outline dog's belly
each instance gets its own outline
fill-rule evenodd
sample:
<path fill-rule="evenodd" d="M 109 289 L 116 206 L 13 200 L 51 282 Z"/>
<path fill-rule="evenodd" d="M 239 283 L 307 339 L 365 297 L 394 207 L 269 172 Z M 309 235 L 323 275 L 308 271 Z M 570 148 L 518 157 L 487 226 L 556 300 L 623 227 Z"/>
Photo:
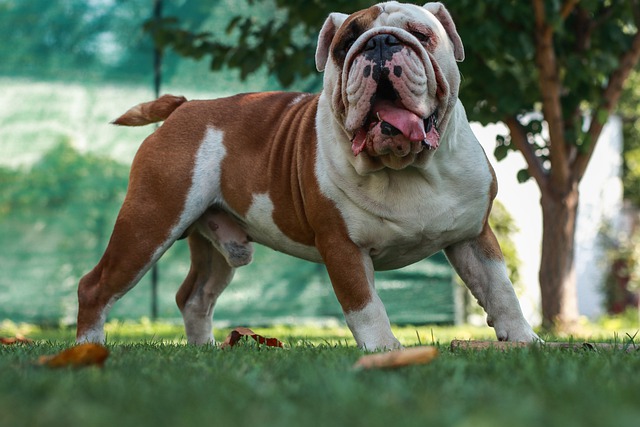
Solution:
<path fill-rule="evenodd" d="M 407 202 L 405 211 L 413 214 L 398 214 L 385 218 L 361 210 L 352 206 L 348 209 L 341 209 L 349 234 L 350 239 L 371 256 L 376 270 L 387 270 L 399 268 L 412 264 L 428 257 L 451 244 L 478 234 L 482 226 L 482 216 L 477 213 L 486 210 L 486 200 L 479 199 L 474 203 L 449 205 L 440 200 L 438 213 L 431 208 L 429 215 L 423 215 L 427 210 L 420 202 L 416 205 L 414 197 L 414 203 Z M 243 220 L 243 226 L 253 241 L 281 252 L 303 259 L 321 263 L 322 259 L 316 247 L 294 241 L 276 225 L 273 219 L 273 202 L 267 194 L 258 194 L 253 197 L 252 205 Z"/>
<path fill-rule="evenodd" d="M 349 228 L 356 230 L 350 237 L 365 252 L 371 256 L 375 270 L 388 270 L 400 268 L 417 262 L 430 256 L 453 243 L 478 234 L 481 226 L 481 220 L 470 220 L 467 227 L 458 227 L 448 230 L 429 227 L 423 224 L 424 228 L 418 229 L 387 220 L 379 220 L 363 221 L 361 217 L 358 225 L 347 224 Z M 303 259 L 321 263 L 322 259 L 316 247 L 307 245 L 294 241 L 284 234 L 268 216 L 263 216 L 259 218 L 252 218 L 248 216 L 245 228 L 253 240 L 258 243 L 284 253 Z M 369 226 L 365 225 L 368 221 Z"/>
<path fill-rule="evenodd" d="M 393 242 L 380 242 L 382 245 L 374 245 L 369 252 L 371 256 L 375 270 L 388 270 L 400 268 L 407 266 L 427 258 L 450 244 L 445 236 L 434 237 L 432 234 L 419 239 L 404 237 L 404 240 Z"/>
<path fill-rule="evenodd" d="M 387 270 L 399 268 L 412 264 L 428 257 L 454 243 L 474 237 L 480 233 L 482 226 L 482 215 L 478 215 L 477 204 L 472 204 L 468 206 L 449 206 L 443 209 L 437 218 L 421 216 L 418 210 L 414 216 L 397 217 L 393 219 L 376 217 L 369 215 L 350 225 L 353 241 L 360 246 L 368 250 L 376 270 Z"/>

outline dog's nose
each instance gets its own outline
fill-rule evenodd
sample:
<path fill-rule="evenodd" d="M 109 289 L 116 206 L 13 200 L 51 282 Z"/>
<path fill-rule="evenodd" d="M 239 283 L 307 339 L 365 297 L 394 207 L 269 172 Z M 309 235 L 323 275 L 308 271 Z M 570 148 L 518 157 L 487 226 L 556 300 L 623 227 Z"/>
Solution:
<path fill-rule="evenodd" d="M 374 36 L 368 40 L 365 46 L 363 54 L 364 56 L 375 64 L 382 65 L 382 66 L 393 57 L 393 55 L 401 50 L 403 46 L 399 39 L 391 34 L 385 33 Z"/>
<path fill-rule="evenodd" d="M 370 38 L 365 46 L 365 51 L 372 51 L 378 49 L 383 51 L 394 46 L 397 46 L 401 44 L 399 40 L 392 34 L 380 34 Z"/>

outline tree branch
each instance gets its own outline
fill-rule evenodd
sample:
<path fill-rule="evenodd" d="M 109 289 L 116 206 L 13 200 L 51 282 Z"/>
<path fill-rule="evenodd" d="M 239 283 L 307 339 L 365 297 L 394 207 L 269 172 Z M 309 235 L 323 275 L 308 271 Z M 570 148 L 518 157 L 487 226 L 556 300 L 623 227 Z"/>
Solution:
<path fill-rule="evenodd" d="M 542 165 L 541 161 L 536 155 L 531 144 L 528 141 L 525 129 L 520 123 L 515 116 L 508 115 L 504 118 L 504 122 L 510 131 L 511 141 L 523 155 L 528 166 L 528 172 L 536 181 L 541 189 L 542 190 L 548 184 L 548 177 L 547 172 Z"/>
<path fill-rule="evenodd" d="M 559 188 L 565 188 L 569 178 L 569 167 L 566 157 L 564 130 L 564 121 L 560 99 L 561 86 L 557 68 L 557 63 L 553 43 L 553 29 L 546 21 L 544 6 L 544 0 L 533 0 L 533 6 L 535 19 L 536 39 L 536 61 L 539 72 L 538 80 L 542 97 L 542 108 L 544 117 L 549 127 L 551 172 L 550 177 Z M 568 7 L 572 2 L 568 0 L 563 9 L 572 10 L 574 6 Z"/>
<path fill-rule="evenodd" d="M 626 80 L 631 72 L 640 60 L 640 32 L 636 32 L 632 39 L 631 46 L 620 58 L 618 67 L 611 75 L 608 83 L 602 93 L 601 101 L 592 113 L 591 123 L 588 132 L 590 143 L 587 151 L 578 154 L 572 168 L 572 173 L 578 180 L 582 179 L 590 159 L 594 151 L 598 139 L 605 124 L 606 120 L 601 121 L 603 115 L 609 116 L 609 115 L 617 105 Z M 640 27 L 640 7 L 637 1 L 634 5 L 634 16 L 636 16 L 636 25 Z"/>
<path fill-rule="evenodd" d="M 560 14 L 562 19 L 565 20 L 570 14 L 578 3 L 578 0 L 567 0 L 563 5 Z"/>

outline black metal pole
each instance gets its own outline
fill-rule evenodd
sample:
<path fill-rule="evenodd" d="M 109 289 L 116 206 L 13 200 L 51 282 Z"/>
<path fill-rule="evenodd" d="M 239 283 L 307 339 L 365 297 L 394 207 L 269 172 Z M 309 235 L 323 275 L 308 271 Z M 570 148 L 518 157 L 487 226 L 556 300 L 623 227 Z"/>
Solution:
<path fill-rule="evenodd" d="M 162 70 L 162 64 L 163 52 L 162 48 L 158 47 L 154 41 L 154 83 L 155 95 L 157 99 L 160 95 L 161 84 Z M 157 25 L 162 18 L 162 14 L 163 0 L 154 0 L 154 19 Z"/>
<path fill-rule="evenodd" d="M 153 58 L 154 74 L 154 86 L 155 96 L 156 100 L 160 96 L 162 72 L 162 64 L 163 52 L 161 48 L 156 45 L 154 40 L 154 54 Z M 154 322 L 158 317 L 158 293 L 159 271 L 157 263 L 155 263 L 152 268 L 151 273 L 151 318 Z M 158 23 L 162 17 L 162 12 L 163 0 L 154 0 L 154 6 L 153 19 Z"/>

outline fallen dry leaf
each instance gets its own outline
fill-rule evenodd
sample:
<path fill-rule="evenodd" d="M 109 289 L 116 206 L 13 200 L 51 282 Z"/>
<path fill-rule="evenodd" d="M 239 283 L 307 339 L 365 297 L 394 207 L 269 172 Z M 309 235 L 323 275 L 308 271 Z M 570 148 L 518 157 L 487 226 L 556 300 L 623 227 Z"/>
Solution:
<path fill-rule="evenodd" d="M 70 366 L 75 367 L 91 366 L 94 365 L 102 367 L 109 354 L 108 349 L 100 344 L 90 343 L 83 343 L 65 350 L 55 355 L 45 356 L 41 356 L 37 364 L 53 368 Z"/>
<path fill-rule="evenodd" d="M 275 338 L 267 338 L 257 334 L 248 328 L 242 327 L 237 327 L 230 332 L 223 343 L 221 344 L 220 348 L 225 348 L 234 346 L 242 337 L 247 336 L 252 338 L 259 343 L 271 347 L 283 347 L 283 343 L 279 340 Z"/>
<path fill-rule="evenodd" d="M 28 344 L 33 343 L 33 340 L 25 337 L 19 334 L 18 334 L 14 337 L 0 337 L 0 344 L 6 345 L 10 345 L 19 343 Z"/>
<path fill-rule="evenodd" d="M 439 353 L 437 348 L 432 346 L 423 346 L 382 353 L 372 354 L 363 356 L 354 364 L 354 368 L 361 369 L 388 368 L 395 368 L 404 366 L 429 363 L 437 357 Z"/>

